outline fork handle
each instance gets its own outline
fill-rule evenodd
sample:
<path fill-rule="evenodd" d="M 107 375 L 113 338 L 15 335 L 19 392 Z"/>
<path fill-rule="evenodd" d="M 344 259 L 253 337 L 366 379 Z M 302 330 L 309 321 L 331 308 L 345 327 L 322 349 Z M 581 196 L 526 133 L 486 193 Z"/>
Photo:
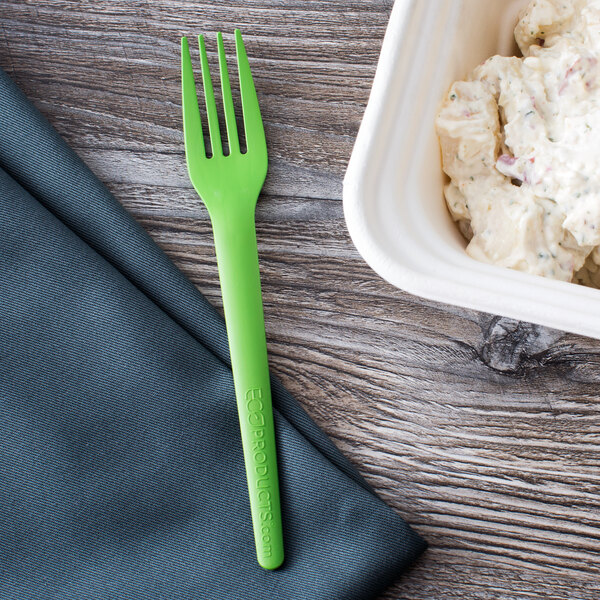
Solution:
<path fill-rule="evenodd" d="M 211 214 L 221 289 L 228 337 L 245 464 L 257 557 L 259 564 L 266 569 L 275 569 L 283 563 L 283 547 L 282 526 L 271 393 L 254 216 L 254 208 L 245 210 L 238 206 L 232 209 L 225 202 L 220 206 L 218 214 Z"/>

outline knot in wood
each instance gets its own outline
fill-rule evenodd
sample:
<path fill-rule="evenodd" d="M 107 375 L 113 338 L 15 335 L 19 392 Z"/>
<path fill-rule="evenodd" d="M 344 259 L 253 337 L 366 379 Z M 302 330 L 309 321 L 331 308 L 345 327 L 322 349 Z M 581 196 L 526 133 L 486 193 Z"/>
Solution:
<path fill-rule="evenodd" d="M 482 339 L 478 352 L 479 357 L 483 363 L 492 369 L 510 375 L 521 376 L 532 370 L 543 366 L 549 349 L 563 336 L 562 332 L 533 324 L 497 316 L 484 315 L 481 322 L 482 332 Z"/>

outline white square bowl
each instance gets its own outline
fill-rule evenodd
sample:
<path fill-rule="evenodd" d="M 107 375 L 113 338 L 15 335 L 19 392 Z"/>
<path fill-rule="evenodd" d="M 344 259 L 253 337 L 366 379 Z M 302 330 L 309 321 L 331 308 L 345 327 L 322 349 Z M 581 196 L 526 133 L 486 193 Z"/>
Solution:
<path fill-rule="evenodd" d="M 441 99 L 453 80 L 464 78 L 478 64 L 493 54 L 513 54 L 516 50 L 512 33 L 518 11 L 528 0 L 396 0 L 384 41 L 371 95 L 344 180 L 344 211 L 348 229 L 358 250 L 369 265 L 382 277 L 399 288 L 426 298 L 548 326 L 600 339 L 600 290 L 548 279 L 478 262 L 465 253 L 466 244 L 449 214 L 443 198 L 444 178 L 441 167 L 441 155 L 434 127 L 434 120 Z"/>

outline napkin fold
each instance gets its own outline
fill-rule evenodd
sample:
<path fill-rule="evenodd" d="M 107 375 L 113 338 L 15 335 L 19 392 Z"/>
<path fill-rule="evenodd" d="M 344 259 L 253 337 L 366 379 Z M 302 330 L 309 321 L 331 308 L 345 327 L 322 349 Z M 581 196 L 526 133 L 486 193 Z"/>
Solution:
<path fill-rule="evenodd" d="M 6 600 L 360 600 L 375 597 L 425 549 L 425 542 L 382 501 L 277 380 L 273 383 L 286 558 L 284 566 L 276 572 L 263 571 L 256 562 L 226 332 L 222 318 L 90 171 L 4 72 L 0 71 L 0 598 Z"/>

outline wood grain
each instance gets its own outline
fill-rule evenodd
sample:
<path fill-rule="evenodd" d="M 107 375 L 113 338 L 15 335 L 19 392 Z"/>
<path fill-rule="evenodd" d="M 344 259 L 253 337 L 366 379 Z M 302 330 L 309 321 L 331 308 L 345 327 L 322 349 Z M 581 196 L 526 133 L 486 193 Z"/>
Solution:
<path fill-rule="evenodd" d="M 283 381 L 388 502 L 431 542 L 430 551 L 380 600 L 469 599 L 508 600 L 533 598 L 595 600 L 600 596 L 600 347 L 598 341 L 426 301 L 408 295 L 381 281 L 358 256 L 345 229 L 341 205 L 341 181 L 367 99 L 392 2 L 388 0 L 189 0 L 3 1 L 0 7 L 0 62 L 109 187 L 211 301 L 220 304 L 208 216 L 188 183 L 183 157 L 179 100 L 178 39 L 181 34 L 231 32 L 236 25 L 244 29 L 270 145 L 271 170 L 258 211 L 258 232 L 271 365 Z M 208 47 L 214 65 L 214 45 Z"/>

